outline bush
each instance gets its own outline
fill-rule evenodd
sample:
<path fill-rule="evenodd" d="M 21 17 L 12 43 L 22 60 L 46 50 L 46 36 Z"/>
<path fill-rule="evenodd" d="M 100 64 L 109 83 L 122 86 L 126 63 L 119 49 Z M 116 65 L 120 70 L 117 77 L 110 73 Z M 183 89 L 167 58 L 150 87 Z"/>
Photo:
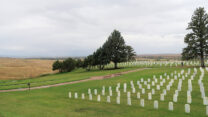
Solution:
<path fill-rule="evenodd" d="M 58 60 L 53 63 L 53 67 L 52 70 L 59 70 L 59 72 L 69 72 L 75 69 L 76 65 L 77 64 L 75 60 L 71 58 L 69 58 L 63 61 L 64 62 L 58 61 Z"/>
<path fill-rule="evenodd" d="M 63 66 L 62 67 L 64 72 L 69 72 L 75 69 L 76 65 L 76 63 L 74 59 L 70 58 L 67 59 L 63 61 Z"/>

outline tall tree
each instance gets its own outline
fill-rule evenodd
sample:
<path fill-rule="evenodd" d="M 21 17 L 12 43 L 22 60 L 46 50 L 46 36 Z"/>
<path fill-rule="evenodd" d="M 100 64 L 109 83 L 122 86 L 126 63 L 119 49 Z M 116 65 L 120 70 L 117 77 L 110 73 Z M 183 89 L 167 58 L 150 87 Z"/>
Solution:
<path fill-rule="evenodd" d="M 127 55 L 125 42 L 119 31 L 115 30 L 114 30 L 108 38 L 108 40 L 104 43 L 103 47 L 107 53 L 107 57 L 113 62 L 114 62 L 114 68 L 117 69 L 118 67 L 117 68 L 117 63 L 126 61 L 127 59 Z"/>
<path fill-rule="evenodd" d="M 126 46 L 127 56 L 127 61 L 131 61 L 135 60 L 136 53 L 135 53 L 133 48 L 130 46 Z"/>
<path fill-rule="evenodd" d="M 191 19 L 191 21 L 188 25 L 188 26 L 187 30 L 191 30 L 190 31 L 185 37 L 184 42 L 187 43 L 187 47 L 183 49 L 182 58 L 185 59 L 191 59 L 200 57 L 201 65 L 201 67 L 205 67 L 204 60 L 205 57 L 208 53 L 208 15 L 204 9 L 205 8 L 200 7 L 196 9 Z"/>

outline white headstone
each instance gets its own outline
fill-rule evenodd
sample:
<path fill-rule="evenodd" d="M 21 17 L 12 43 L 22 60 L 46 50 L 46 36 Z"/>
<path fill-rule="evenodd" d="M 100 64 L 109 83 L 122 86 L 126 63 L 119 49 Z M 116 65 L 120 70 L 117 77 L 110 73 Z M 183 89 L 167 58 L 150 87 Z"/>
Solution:
<path fill-rule="evenodd" d="M 171 111 L 173 111 L 173 102 L 169 102 L 169 108 L 167 108 Z"/>
<path fill-rule="evenodd" d="M 155 83 L 159 82 L 157 81 L 159 80 L 155 79 Z"/>
<path fill-rule="evenodd" d="M 97 89 L 94 89 L 94 94 L 97 95 Z"/>
<path fill-rule="evenodd" d="M 167 92 L 164 88 L 163 90 L 163 94 L 166 95 L 167 93 Z"/>
<path fill-rule="evenodd" d="M 156 99 L 154 102 L 154 109 L 158 109 L 158 101 Z"/>
<path fill-rule="evenodd" d="M 107 96 L 107 102 L 110 103 L 111 102 L 110 97 L 111 96 Z"/>
<path fill-rule="evenodd" d="M 189 104 L 185 104 L 185 111 L 186 113 L 190 113 L 190 105 Z"/>
<path fill-rule="evenodd" d="M 152 94 L 150 93 L 148 93 L 148 100 L 152 100 Z"/>
<path fill-rule="evenodd" d="M 137 85 L 141 84 L 140 83 L 140 81 L 137 81 Z"/>
<path fill-rule="evenodd" d="M 78 93 L 76 91 L 74 95 L 75 99 L 79 98 L 78 97 Z"/>
<path fill-rule="evenodd" d="M 119 90 L 119 87 L 116 87 L 116 92 L 120 91 Z"/>
<path fill-rule="evenodd" d="M 120 87 L 120 83 L 117 83 L 117 87 L 121 88 Z"/>
<path fill-rule="evenodd" d="M 178 95 L 174 94 L 173 97 L 173 102 L 177 102 Z"/>
<path fill-rule="evenodd" d="M 127 99 L 127 105 L 131 105 L 131 98 L 129 96 Z"/>
<path fill-rule="evenodd" d="M 105 93 L 105 90 L 102 89 L 102 94 L 104 97 Z"/>
<path fill-rule="evenodd" d="M 206 106 L 206 115 L 208 115 L 208 106 Z"/>
<path fill-rule="evenodd" d="M 136 90 L 133 86 L 132 91 L 133 94 L 134 92 L 135 94 Z"/>
<path fill-rule="evenodd" d="M 153 80 L 152 85 L 153 86 L 155 86 L 155 82 Z"/>
<path fill-rule="evenodd" d="M 162 75 L 160 75 L 160 80 L 162 80 Z"/>
<path fill-rule="evenodd" d="M 144 105 L 144 99 L 141 99 L 140 102 L 141 107 L 144 107 L 145 103 Z"/>
<path fill-rule="evenodd" d="M 72 98 L 72 95 L 70 91 L 68 95 L 69 95 L 69 98 Z"/>
<path fill-rule="evenodd" d="M 128 84 L 124 83 L 124 92 L 126 92 L 127 85 Z"/>
<path fill-rule="evenodd" d="M 91 89 L 89 87 L 88 92 L 88 94 L 91 94 Z"/>
<path fill-rule="evenodd" d="M 160 86 L 163 86 L 163 82 L 160 82 Z"/>
<path fill-rule="evenodd" d="M 82 99 L 85 99 L 85 95 L 86 94 L 82 93 Z"/>
<path fill-rule="evenodd" d="M 170 78 L 168 74 L 167 79 L 168 81 Z"/>
<path fill-rule="evenodd" d="M 145 94 L 145 90 L 146 89 L 142 88 L 142 94 Z"/>
<path fill-rule="evenodd" d="M 192 100 L 191 96 L 187 96 L 187 103 L 191 104 Z"/>
<path fill-rule="evenodd" d="M 112 96 L 112 90 L 109 90 L 109 95 Z"/>
<path fill-rule="evenodd" d="M 116 99 L 116 103 L 119 104 L 120 104 L 120 99 L 119 95 Z"/>
<path fill-rule="evenodd" d="M 127 92 L 127 97 L 130 98 L 131 97 L 131 93 L 129 92 Z"/>
<path fill-rule="evenodd" d="M 139 89 L 142 89 L 142 84 L 139 84 Z"/>
<path fill-rule="evenodd" d="M 177 80 L 177 76 L 175 74 L 174 79 Z"/>
<path fill-rule="evenodd" d="M 163 101 L 164 101 L 164 94 L 160 94 L 160 100 Z"/>
<path fill-rule="evenodd" d="M 101 100 L 101 98 L 99 94 L 97 97 L 97 101 L 100 102 Z"/>
<path fill-rule="evenodd" d="M 92 94 L 89 94 L 89 100 L 92 100 Z"/>
<path fill-rule="evenodd" d="M 109 91 L 113 89 L 111 88 L 113 87 L 109 86 Z"/>
<path fill-rule="evenodd" d="M 170 89 L 170 85 L 167 85 L 166 88 L 169 92 Z"/>
<path fill-rule="evenodd" d="M 203 103 L 204 105 L 208 105 L 208 97 L 204 97 L 203 99 Z"/>
<path fill-rule="evenodd" d="M 152 93 L 154 96 L 155 92 L 155 89 L 152 89 Z"/>
<path fill-rule="evenodd" d="M 140 99 L 140 92 L 137 92 L 137 98 Z"/>
<path fill-rule="evenodd" d="M 157 85 L 156 89 L 159 90 L 160 90 L 160 85 Z"/>
<path fill-rule="evenodd" d="M 118 97 L 120 97 L 120 91 L 118 91 L 117 94 Z"/>
<path fill-rule="evenodd" d="M 149 83 L 147 86 L 147 89 L 150 89 L 151 88 Z"/>

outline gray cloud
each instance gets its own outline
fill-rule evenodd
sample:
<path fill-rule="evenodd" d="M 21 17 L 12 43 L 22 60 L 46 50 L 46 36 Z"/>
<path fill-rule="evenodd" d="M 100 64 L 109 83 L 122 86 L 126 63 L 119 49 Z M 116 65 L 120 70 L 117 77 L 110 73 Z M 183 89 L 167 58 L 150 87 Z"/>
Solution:
<path fill-rule="evenodd" d="M 208 2 L 205 0 L 147 0 L 2 0 L 0 6 L 0 56 L 16 56 L 20 57 L 49 56 L 85 56 L 92 53 L 96 49 L 102 45 L 113 30 L 114 29 L 118 29 L 122 34 L 128 44 L 133 46 L 138 54 L 170 53 L 180 53 L 185 44 L 183 42 L 184 35 L 187 33 L 186 28 L 193 12 L 198 6 L 204 6 L 207 10 Z"/>

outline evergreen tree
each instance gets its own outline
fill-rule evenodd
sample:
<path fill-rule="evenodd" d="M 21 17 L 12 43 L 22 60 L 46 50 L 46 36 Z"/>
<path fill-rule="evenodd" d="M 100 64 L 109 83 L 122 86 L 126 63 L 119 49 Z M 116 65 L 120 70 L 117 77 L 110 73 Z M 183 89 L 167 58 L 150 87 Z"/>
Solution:
<path fill-rule="evenodd" d="M 200 57 L 201 65 L 201 67 L 205 67 L 204 60 L 205 57 L 208 53 L 208 16 L 204 8 L 200 7 L 196 9 L 192 17 L 191 21 L 188 25 L 187 31 L 188 30 L 190 30 L 190 34 L 189 32 L 185 37 L 184 42 L 187 43 L 187 47 L 183 49 L 182 58 L 187 60 L 195 58 Z"/>
<path fill-rule="evenodd" d="M 106 51 L 107 52 L 107 56 L 106 56 L 110 61 L 114 62 L 114 68 L 117 69 L 118 67 L 117 68 L 117 63 L 122 62 L 128 61 L 127 60 L 127 54 L 125 42 L 119 31 L 115 30 L 114 30 L 108 38 L 108 40 L 104 43 L 103 47 L 105 52 Z"/>

